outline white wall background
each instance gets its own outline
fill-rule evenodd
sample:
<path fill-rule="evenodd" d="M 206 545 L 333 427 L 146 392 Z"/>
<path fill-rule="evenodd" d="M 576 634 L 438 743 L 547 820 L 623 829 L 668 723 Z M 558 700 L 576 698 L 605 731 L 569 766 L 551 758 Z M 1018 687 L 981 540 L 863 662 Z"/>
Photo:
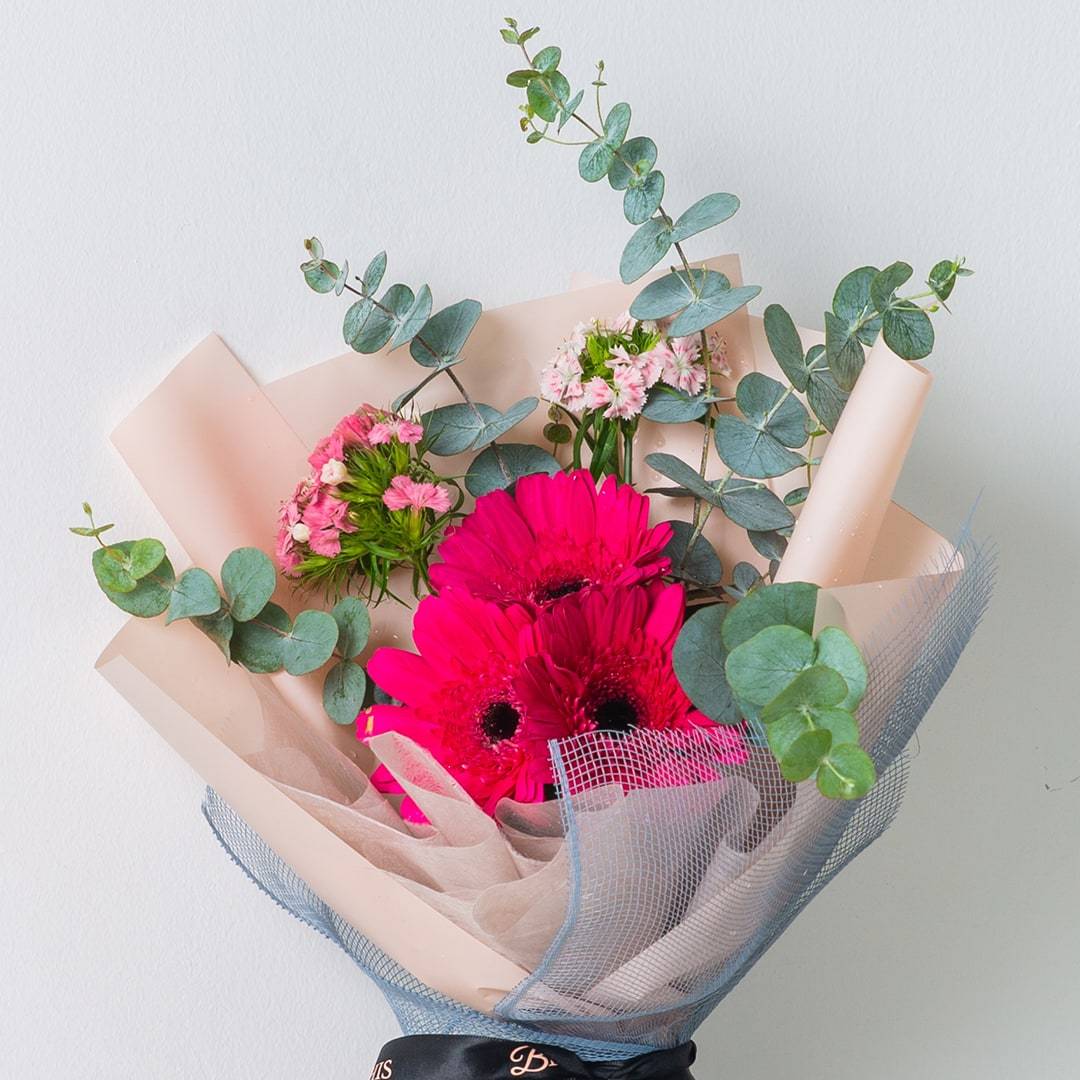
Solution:
<path fill-rule="evenodd" d="M 307 292 L 296 269 L 311 231 L 358 263 L 383 246 L 406 279 L 429 279 L 438 298 L 475 295 L 491 306 L 560 290 L 574 267 L 612 274 L 628 231 L 612 193 L 577 180 L 573 150 L 525 146 L 515 131 L 516 94 L 502 84 L 513 54 L 496 35 L 504 3 L 7 3 L 0 14 L 0 218 L 5 254 L 0 266 L 0 416 L 4 501 L 3 713 L 0 805 L 0 1076 L 7 1078 L 361 1078 L 394 1026 L 388 1009 L 346 957 L 263 899 L 225 858 L 197 812 L 202 783 L 90 668 L 121 619 L 92 585 L 86 545 L 63 532 L 86 497 L 126 533 L 161 533 L 160 523 L 105 436 L 191 346 L 213 328 L 264 381 L 341 351 L 338 305 Z M 1080 721 L 1077 704 L 1080 513 L 1077 347 L 1078 30 L 1075 4 L 943 3 L 549 3 L 516 12 L 545 26 L 583 83 L 603 55 L 614 94 L 634 104 L 636 130 L 656 137 L 675 208 L 715 189 L 739 193 L 743 211 L 693 252 L 741 251 L 747 276 L 812 326 L 847 269 L 904 257 L 921 273 L 937 258 L 964 253 L 978 273 L 957 290 L 953 316 L 937 319 L 936 388 L 900 487 L 901 501 L 944 530 L 954 529 L 984 487 L 978 527 L 1000 543 L 1003 573 L 992 612 L 925 726 L 907 803 L 895 828 L 819 897 L 702 1030 L 699 1080 L 804 1078 L 1070 1078 L 1080 1074 Z"/>

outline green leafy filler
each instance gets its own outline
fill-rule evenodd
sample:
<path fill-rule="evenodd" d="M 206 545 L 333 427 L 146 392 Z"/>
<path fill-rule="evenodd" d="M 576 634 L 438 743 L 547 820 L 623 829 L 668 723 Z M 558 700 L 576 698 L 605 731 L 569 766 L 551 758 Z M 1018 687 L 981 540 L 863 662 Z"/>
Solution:
<path fill-rule="evenodd" d="M 815 778 L 820 793 L 828 798 L 849 800 L 864 797 L 877 780 L 874 762 L 860 746 L 856 713 L 867 687 L 867 669 L 858 645 L 841 629 L 831 625 L 813 634 L 818 586 L 806 583 L 757 584 L 733 606 L 719 603 L 708 605 L 688 619 L 675 646 L 674 665 L 682 686 L 697 708 L 719 723 L 737 724 L 744 718 L 761 731 L 786 780 L 795 783 Z"/>
<path fill-rule="evenodd" d="M 335 659 L 324 679 L 322 704 L 334 723 L 350 725 L 369 702 L 369 681 L 357 659 L 367 646 L 371 625 L 368 609 L 357 597 L 341 597 L 330 612 L 313 609 L 300 611 L 294 619 L 271 599 L 278 579 L 271 559 L 259 549 L 244 546 L 229 553 L 220 570 L 221 589 L 206 570 L 194 566 L 177 575 L 161 541 L 149 538 L 108 544 L 101 538 L 114 524 L 96 525 L 90 505 L 82 504 L 89 525 L 73 527 L 69 531 L 98 541 L 91 560 L 96 580 L 107 598 L 128 614 L 144 619 L 165 615 L 167 623 L 186 618 L 211 639 L 226 658 L 256 675 L 284 671 L 293 676 L 309 674 Z"/>

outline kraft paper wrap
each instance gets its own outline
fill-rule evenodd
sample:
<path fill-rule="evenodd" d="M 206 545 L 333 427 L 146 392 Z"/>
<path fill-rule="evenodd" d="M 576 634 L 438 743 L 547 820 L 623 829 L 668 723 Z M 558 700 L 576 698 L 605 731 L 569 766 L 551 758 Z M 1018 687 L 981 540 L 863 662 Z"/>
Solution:
<path fill-rule="evenodd" d="M 250 677 L 188 623 L 131 619 L 99 658 L 98 669 L 332 908 L 424 983 L 474 1008 L 487 1012 L 536 966 L 565 916 L 568 867 L 556 804 L 503 804 L 497 823 L 482 813 L 427 753 L 399 736 L 383 735 L 364 746 L 350 730 L 330 723 L 321 708 L 321 675 Z M 306 454 L 340 417 L 365 401 L 383 404 L 419 380 L 408 353 L 340 356 L 260 388 L 219 338 L 211 336 L 197 346 L 116 430 L 113 440 L 193 563 L 215 572 L 229 551 L 246 544 L 272 552 L 278 506 L 307 471 Z M 929 377 L 879 346 L 872 353 L 826 453 L 780 572 L 781 579 L 821 583 L 818 623 L 845 626 L 858 638 L 872 630 L 946 546 L 942 537 L 889 500 L 929 385 Z M 537 374 L 575 323 L 623 312 L 641 286 L 582 281 L 568 293 L 484 312 L 470 340 L 461 373 L 475 398 L 502 407 L 537 392 Z M 753 852 L 718 851 L 687 919 L 706 922 L 724 904 L 732 952 L 746 939 L 730 927 L 740 901 L 735 879 L 754 860 L 800 842 L 798 831 L 780 826 Z M 720 323 L 732 374 L 727 390 L 751 369 L 783 378 L 767 347 L 761 320 L 743 310 Z M 644 466 L 644 454 L 660 449 L 696 462 L 700 451 L 700 428 L 643 424 L 634 470 L 642 489 L 666 482 Z M 377 760 L 391 768 L 432 824 L 408 826 L 367 778 Z M 741 559 L 762 565 L 742 531 L 714 513 L 705 532 L 729 569 Z M 375 609 L 373 643 L 410 646 L 411 609 L 389 602 Z M 595 989 L 598 1008 L 649 970 L 659 986 L 667 976 L 643 945 L 642 954 Z M 457 400 L 449 381 L 436 379 L 417 399 L 423 409 Z M 652 518 L 690 517 L 690 503 L 655 497 Z M 514 433 L 515 441 L 538 441 L 545 411 L 541 408 Z M 707 264 L 741 284 L 738 258 L 726 255 Z M 304 602 L 284 583 L 275 599 L 295 612 Z M 779 495 L 803 481 L 794 477 L 768 482 Z M 445 471 L 460 474 L 465 459 L 448 459 Z M 820 333 L 801 331 L 806 348 L 822 340 Z"/>

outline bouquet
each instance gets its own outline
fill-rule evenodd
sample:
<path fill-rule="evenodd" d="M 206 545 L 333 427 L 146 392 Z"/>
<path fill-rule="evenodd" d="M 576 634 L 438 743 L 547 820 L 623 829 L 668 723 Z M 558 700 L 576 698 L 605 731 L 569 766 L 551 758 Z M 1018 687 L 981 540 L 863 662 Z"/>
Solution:
<path fill-rule="evenodd" d="M 388 257 L 380 252 L 355 276 L 310 237 L 302 275 L 315 293 L 350 296 L 342 330 L 352 353 L 260 388 L 216 337 L 197 347 L 113 435 L 193 564 L 179 572 L 158 539 L 113 542 L 85 505 L 97 584 L 132 619 L 102 654 L 99 669 L 208 780 L 204 814 L 230 855 L 270 896 L 345 949 L 385 992 L 406 1034 L 381 1052 L 372 1076 L 524 1074 L 689 1077 L 695 1029 L 817 892 L 890 824 L 903 794 L 906 745 L 967 643 L 990 597 L 994 560 L 966 536 L 952 545 L 890 500 L 930 385 L 933 320 L 968 270 L 961 259 L 941 260 L 913 292 L 907 263 L 859 267 L 838 283 L 821 332 L 801 328 L 774 302 L 756 318 L 735 256 L 692 262 L 683 245 L 739 209 L 733 194 L 710 194 L 672 216 L 654 140 L 630 133 L 630 106 L 602 107 L 603 64 L 594 79 L 595 121 L 564 73 L 558 47 L 532 48 L 537 31 L 508 20 L 500 34 L 523 58 L 506 82 L 524 93 L 519 122 L 529 144 L 580 141 L 578 173 L 620 192 L 631 233 L 614 283 L 582 282 L 565 294 L 486 313 L 472 298 L 436 310 L 428 286 L 383 285 Z"/>

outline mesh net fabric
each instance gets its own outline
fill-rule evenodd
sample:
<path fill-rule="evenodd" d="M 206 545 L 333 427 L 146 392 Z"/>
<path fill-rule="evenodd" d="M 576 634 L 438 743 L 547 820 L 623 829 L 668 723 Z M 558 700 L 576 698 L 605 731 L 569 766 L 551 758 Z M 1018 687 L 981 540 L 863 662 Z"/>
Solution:
<path fill-rule="evenodd" d="M 722 765 L 709 734 L 634 732 L 617 739 L 593 732 L 552 745 L 570 872 L 570 891 L 564 923 L 534 972 L 499 1004 L 490 1018 L 423 985 L 338 916 L 210 789 L 203 810 L 222 844 L 254 880 L 280 904 L 342 947 L 378 983 L 407 1034 L 455 1033 L 540 1041 L 567 1047 L 587 1060 L 613 1060 L 683 1043 L 826 883 L 888 827 L 899 809 L 906 777 L 905 747 L 950 673 L 989 602 L 995 570 L 994 553 L 967 540 L 947 556 L 863 646 L 869 671 L 868 691 L 858 714 L 863 744 L 878 765 L 879 781 L 867 797 L 851 804 L 826 800 L 811 782 L 794 785 L 784 780 L 768 751 L 756 745 L 743 766 Z"/>

